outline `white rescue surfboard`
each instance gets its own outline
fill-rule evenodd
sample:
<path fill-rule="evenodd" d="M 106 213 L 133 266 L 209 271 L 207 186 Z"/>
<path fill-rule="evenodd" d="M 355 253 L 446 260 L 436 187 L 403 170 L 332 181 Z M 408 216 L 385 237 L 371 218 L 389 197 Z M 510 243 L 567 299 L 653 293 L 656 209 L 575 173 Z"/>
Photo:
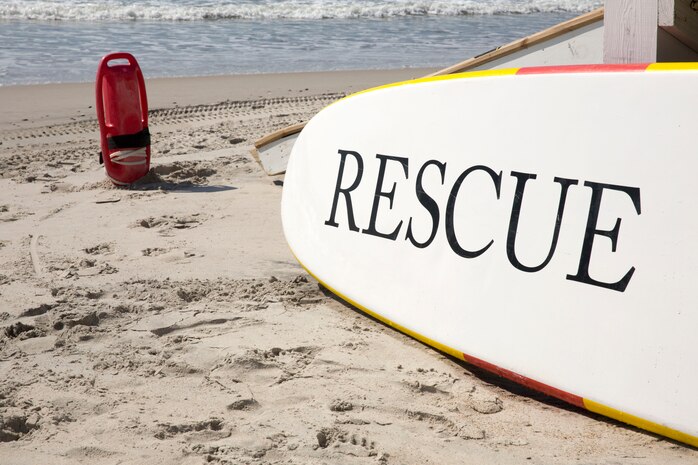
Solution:
<path fill-rule="evenodd" d="M 395 84 L 355 94 L 327 107 L 308 123 L 293 147 L 285 179 L 282 204 L 283 231 L 295 256 L 314 277 L 343 299 L 396 328 L 451 355 L 578 406 L 698 447 L 698 369 L 698 298 L 693 287 L 698 269 L 698 226 L 696 168 L 696 104 L 698 100 L 698 63 L 510 69 L 436 77 Z"/>

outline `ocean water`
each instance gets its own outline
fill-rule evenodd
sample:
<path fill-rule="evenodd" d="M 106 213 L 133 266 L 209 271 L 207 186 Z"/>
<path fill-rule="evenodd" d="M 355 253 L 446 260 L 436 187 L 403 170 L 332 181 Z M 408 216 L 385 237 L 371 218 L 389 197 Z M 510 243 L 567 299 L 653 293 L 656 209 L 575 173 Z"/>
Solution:
<path fill-rule="evenodd" d="M 595 0 L 221 0 L 105 0 L 0 0 L 0 85 L 58 82 L 92 82 L 100 57 L 112 51 L 128 51 L 136 56 L 146 77 L 187 76 L 275 72 L 414 67 L 445 67 L 601 6 L 604 2 Z"/>

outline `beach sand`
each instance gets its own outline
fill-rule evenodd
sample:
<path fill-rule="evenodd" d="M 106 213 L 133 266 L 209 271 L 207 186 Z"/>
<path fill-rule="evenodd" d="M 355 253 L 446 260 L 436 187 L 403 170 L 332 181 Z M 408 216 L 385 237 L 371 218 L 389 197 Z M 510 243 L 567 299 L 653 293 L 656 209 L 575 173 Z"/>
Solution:
<path fill-rule="evenodd" d="M 129 190 L 113 188 L 96 158 L 99 150 L 92 84 L 0 87 L 0 464 L 337 464 L 697 464 L 698 451 L 541 396 L 456 361 L 373 320 L 328 294 L 297 264 L 285 243 L 279 213 L 283 176 L 268 178 L 248 153 L 254 140 L 273 130 L 304 120 L 349 91 L 426 74 L 430 70 L 397 70 L 148 80 L 153 158 L 147 181 Z"/>

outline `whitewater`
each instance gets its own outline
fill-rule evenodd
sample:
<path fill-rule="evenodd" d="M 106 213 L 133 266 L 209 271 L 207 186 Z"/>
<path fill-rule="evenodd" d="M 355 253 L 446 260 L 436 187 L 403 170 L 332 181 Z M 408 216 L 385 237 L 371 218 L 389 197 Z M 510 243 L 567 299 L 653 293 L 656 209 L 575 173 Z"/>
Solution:
<path fill-rule="evenodd" d="M 98 59 L 108 52 L 122 50 L 136 54 L 147 77 L 190 76 L 249 73 L 446 66 L 601 6 L 604 2 L 591 0 L 227 0 L 215 2 L 200 0 L 111 0 L 105 1 L 65 0 L 38 1 L 0 0 L 0 85 L 58 82 L 81 82 L 93 80 Z"/>

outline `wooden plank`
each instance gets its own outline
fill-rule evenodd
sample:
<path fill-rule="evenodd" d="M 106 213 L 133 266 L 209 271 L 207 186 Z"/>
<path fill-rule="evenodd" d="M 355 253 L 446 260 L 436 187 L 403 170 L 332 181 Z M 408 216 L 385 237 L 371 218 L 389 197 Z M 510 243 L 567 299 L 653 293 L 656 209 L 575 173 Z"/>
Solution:
<path fill-rule="evenodd" d="M 667 26 L 665 27 L 673 26 L 674 22 L 674 8 L 675 0 L 658 0 L 658 25 L 661 26 Z"/>
<path fill-rule="evenodd" d="M 605 5 L 604 28 L 604 63 L 632 63 L 655 62 L 657 55 L 657 33 L 658 11 L 658 0 L 606 0 Z"/>
<path fill-rule="evenodd" d="M 252 156 L 263 168 L 267 175 L 277 175 L 285 172 L 291 150 L 301 130 L 299 130 L 259 147 L 252 147 L 251 152 Z"/>
<path fill-rule="evenodd" d="M 553 39 L 544 41 L 470 69 L 468 71 L 481 71 L 495 69 L 547 66 L 596 64 L 603 64 L 603 21 L 599 20 L 576 30 L 567 32 Z"/>
<path fill-rule="evenodd" d="M 276 131 L 269 134 L 255 141 L 254 146 L 258 149 L 263 146 L 282 138 L 287 136 L 301 131 L 305 126 L 308 122 L 301 122 L 288 126 Z"/>
<path fill-rule="evenodd" d="M 693 50 L 698 52 L 698 1 L 692 0 L 659 0 L 658 25 L 663 29 Z"/>
<path fill-rule="evenodd" d="M 604 7 L 556 25 L 527 37 L 519 39 L 490 51 L 438 71 L 428 76 L 429 77 L 463 72 L 477 67 L 540 43 L 547 41 L 594 23 L 604 18 Z"/>
<path fill-rule="evenodd" d="M 492 61 L 496 60 L 538 44 L 555 38 L 604 19 L 604 9 L 600 8 L 591 12 L 576 17 L 524 38 L 515 41 L 475 57 L 453 65 L 426 76 L 427 77 L 457 73 L 476 68 Z M 306 123 L 302 122 L 281 129 L 271 133 L 257 140 L 254 145 L 257 150 L 266 145 L 293 134 L 299 132 L 304 128 Z"/>

